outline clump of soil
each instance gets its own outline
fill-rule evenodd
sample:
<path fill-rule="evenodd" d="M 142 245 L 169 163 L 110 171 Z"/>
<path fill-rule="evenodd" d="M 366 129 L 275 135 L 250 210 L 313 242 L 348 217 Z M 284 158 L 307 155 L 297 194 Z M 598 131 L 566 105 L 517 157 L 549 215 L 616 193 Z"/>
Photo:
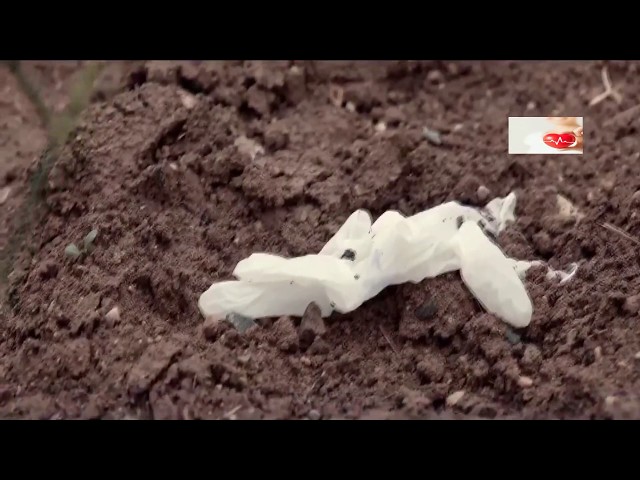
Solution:
<path fill-rule="evenodd" d="M 4 417 L 73 418 L 428 418 L 453 415 L 489 418 L 616 418 L 640 416 L 638 361 L 640 346 L 638 309 L 630 298 L 640 293 L 640 267 L 636 244 L 600 226 L 606 222 L 640 236 L 640 221 L 636 214 L 640 152 L 633 119 L 619 120 L 614 115 L 639 103 L 640 92 L 627 74 L 638 65 L 618 62 L 609 73 L 624 97 L 621 105 L 608 100 L 588 110 L 584 156 L 508 156 L 505 129 L 507 116 L 585 111 L 589 99 L 600 91 L 600 63 L 564 62 L 550 66 L 532 62 L 149 62 L 130 69 L 118 94 L 97 95 L 51 172 L 47 197 L 48 215 L 33 233 L 34 261 L 12 276 L 13 311 L 0 325 L 0 414 Z M 241 334 L 225 323 L 204 323 L 197 309 L 197 298 L 213 281 L 227 279 L 238 261 L 256 251 L 292 256 L 318 251 L 354 209 L 367 208 L 376 216 L 389 208 L 412 214 L 450 199 L 476 205 L 514 190 L 518 193 L 517 221 L 497 239 L 508 255 L 523 259 L 544 259 L 557 269 L 579 261 L 578 274 L 566 285 L 545 279 L 545 269 L 531 269 L 526 282 L 535 307 L 531 327 L 515 333 L 476 304 L 456 274 L 390 288 L 349 315 L 334 315 L 312 328 L 288 317 L 263 322 Z M 81 240 L 93 228 L 100 230 L 91 253 L 75 261 L 64 256 L 65 245 Z M 579 220 L 558 215 L 556 194 L 569 198 L 584 216 Z M 440 144 L 424 138 L 423 127 L 440 132 Z"/>

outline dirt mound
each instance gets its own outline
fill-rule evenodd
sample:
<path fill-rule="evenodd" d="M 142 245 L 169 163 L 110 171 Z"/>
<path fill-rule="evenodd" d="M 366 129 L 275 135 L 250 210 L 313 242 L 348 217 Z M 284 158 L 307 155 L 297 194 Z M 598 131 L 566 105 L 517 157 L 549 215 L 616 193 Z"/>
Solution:
<path fill-rule="evenodd" d="M 607 222 L 639 237 L 640 223 L 636 210 L 640 173 L 636 120 L 615 115 L 640 103 L 634 64 L 618 63 L 609 71 L 623 98 L 621 106 L 609 99 L 585 113 L 588 140 L 584 156 L 543 157 L 506 155 L 506 117 L 580 111 L 601 88 L 599 63 L 435 62 L 149 62 L 128 72 L 121 94 L 97 96 L 49 175 L 48 216 L 34 233 L 35 258 L 12 275 L 13 313 L 0 326 L 0 414 L 4 417 L 72 418 L 426 418 L 453 412 L 471 417 L 586 418 L 640 416 L 638 365 L 640 260 L 634 242 L 601 226 Z M 213 281 L 229 278 L 236 263 L 256 250 L 289 256 L 316 252 L 355 208 L 368 208 L 375 216 L 390 208 L 411 214 L 450 199 L 482 205 L 489 190 L 491 196 L 518 193 L 517 221 L 498 240 L 508 254 L 523 259 L 542 258 L 558 269 L 580 262 L 575 279 L 563 285 L 545 279 L 543 269 L 532 269 L 526 282 L 534 303 L 534 318 L 528 330 L 516 333 L 480 308 L 454 273 L 417 284 L 389 288 L 353 313 L 326 318 L 326 332 L 308 338 L 296 319 L 274 319 L 241 334 L 224 324 L 203 324 L 196 299 Z M 66 245 L 78 244 L 93 228 L 99 231 L 93 250 L 76 261 L 64 256 Z M 578 220 L 559 216 L 556 194 L 569 198 L 585 217 Z M 424 126 L 439 132 L 441 142 L 425 139 Z"/>

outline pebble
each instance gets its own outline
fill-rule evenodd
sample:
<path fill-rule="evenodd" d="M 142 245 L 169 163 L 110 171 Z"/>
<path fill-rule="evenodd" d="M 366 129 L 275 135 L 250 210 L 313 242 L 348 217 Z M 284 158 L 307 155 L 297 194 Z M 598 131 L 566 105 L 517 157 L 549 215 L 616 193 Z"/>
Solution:
<path fill-rule="evenodd" d="M 636 360 L 640 360 L 640 351 L 638 352 L 634 355 L 634 357 Z"/>
<path fill-rule="evenodd" d="M 446 399 L 446 405 L 450 407 L 455 406 L 462 398 L 465 394 L 465 391 L 461 390 L 453 393 L 449 395 Z"/>
<path fill-rule="evenodd" d="M 485 186 L 484 185 L 480 185 L 477 190 L 477 194 L 478 200 L 479 202 L 484 203 L 489 197 L 491 193 L 489 189 Z"/>
<path fill-rule="evenodd" d="M 632 195 L 631 199 L 631 203 L 635 205 L 640 203 L 640 190 L 638 190 Z"/>
<path fill-rule="evenodd" d="M 630 313 L 637 314 L 640 310 L 640 295 L 634 295 L 626 298 L 623 306 L 624 310 Z"/>
<path fill-rule="evenodd" d="M 609 407 L 613 406 L 613 405 L 616 401 L 617 400 L 615 396 L 607 396 L 605 399 L 605 405 Z"/>
<path fill-rule="evenodd" d="M 230 323 L 236 328 L 238 332 L 243 333 L 251 327 L 256 325 L 255 321 L 252 318 L 237 314 L 233 313 L 227 316 L 226 320 Z"/>
<path fill-rule="evenodd" d="M 115 324 L 119 322 L 121 318 L 120 315 L 120 311 L 118 307 L 116 307 L 118 306 L 114 307 L 105 315 L 105 319 L 112 324 Z"/>
<path fill-rule="evenodd" d="M 250 354 L 246 354 L 246 355 L 239 356 L 237 359 L 239 364 L 243 365 L 247 365 L 251 359 L 251 355 Z"/>
<path fill-rule="evenodd" d="M 307 306 L 302 318 L 299 330 L 299 337 L 301 348 L 308 348 L 314 341 L 316 337 L 320 337 L 326 333 L 326 327 L 322 318 L 320 307 L 316 303 L 312 302 Z"/>
<path fill-rule="evenodd" d="M 523 388 L 528 388 L 532 386 L 533 384 L 533 380 L 529 377 L 524 376 L 520 376 L 518 380 L 518 385 Z"/>
<path fill-rule="evenodd" d="M 254 140 L 250 139 L 243 135 L 234 140 L 234 145 L 239 153 L 248 157 L 252 160 L 257 156 L 265 153 L 264 148 L 258 143 Z"/>
<path fill-rule="evenodd" d="M 300 363 L 306 366 L 310 366 L 311 365 L 311 361 L 308 357 L 304 357 L 304 356 L 300 358 Z"/>
<path fill-rule="evenodd" d="M 0 205 L 4 204 L 7 200 L 8 199 L 11 192 L 11 187 L 7 186 L 0 189 Z"/>
<path fill-rule="evenodd" d="M 313 409 L 309 411 L 307 417 L 311 420 L 320 420 L 321 416 L 320 412 L 317 410 Z"/>
<path fill-rule="evenodd" d="M 386 131 L 387 127 L 385 123 L 381 121 L 377 123 L 374 128 L 375 128 L 376 132 L 382 133 L 382 132 Z"/>
<path fill-rule="evenodd" d="M 437 312 L 437 305 L 431 300 L 427 300 L 419 307 L 415 311 L 415 316 L 420 320 L 424 321 L 433 318 Z"/>
<path fill-rule="evenodd" d="M 331 86 L 329 89 L 329 98 L 332 104 L 337 107 L 341 107 L 343 103 L 344 99 L 344 91 L 341 87 L 337 86 Z"/>
<path fill-rule="evenodd" d="M 289 100 L 294 103 L 298 103 L 304 99 L 306 92 L 306 78 L 305 71 L 300 67 L 294 64 L 285 75 L 285 84 Z"/>
<path fill-rule="evenodd" d="M 603 354 L 602 353 L 602 347 L 598 346 L 594 348 L 594 355 L 596 360 L 598 360 L 602 359 Z"/>
<path fill-rule="evenodd" d="M 527 105 L 527 110 L 534 110 L 536 107 L 536 103 L 532 101 L 529 101 Z"/>
<path fill-rule="evenodd" d="M 509 342 L 514 345 L 518 344 L 521 342 L 521 338 L 519 334 L 514 331 L 510 328 L 507 328 L 506 333 L 506 337 Z"/>
<path fill-rule="evenodd" d="M 429 71 L 426 77 L 427 80 L 432 83 L 439 83 L 443 81 L 444 81 L 444 76 L 442 72 L 438 70 L 432 70 L 430 71 Z"/>
<path fill-rule="evenodd" d="M 428 127 L 424 127 L 423 130 L 423 134 L 426 139 L 431 143 L 435 145 L 440 145 L 442 144 L 442 140 L 439 132 L 435 130 L 429 129 Z"/>
<path fill-rule="evenodd" d="M 354 112 L 356 111 L 356 107 L 354 103 L 352 102 L 347 102 L 345 106 L 346 110 L 353 113 Z"/>
<path fill-rule="evenodd" d="M 181 102 L 185 108 L 190 110 L 191 109 L 196 105 L 197 101 L 196 97 L 193 95 L 186 92 L 180 92 L 180 96 Z"/>

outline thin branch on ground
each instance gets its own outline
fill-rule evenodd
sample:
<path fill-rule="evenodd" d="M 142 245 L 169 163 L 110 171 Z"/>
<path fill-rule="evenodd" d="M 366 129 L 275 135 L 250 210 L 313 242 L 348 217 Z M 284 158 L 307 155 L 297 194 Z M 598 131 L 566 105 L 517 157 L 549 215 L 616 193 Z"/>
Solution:
<path fill-rule="evenodd" d="M 243 406 L 239 405 L 226 412 L 223 416 L 223 418 L 228 419 L 235 419 L 235 415 L 242 407 Z"/>
<path fill-rule="evenodd" d="M 399 355 L 399 351 L 396 346 L 391 339 L 382 325 L 379 325 L 380 330 L 383 336 L 387 342 L 390 346 L 393 352 L 397 355 Z"/>
<path fill-rule="evenodd" d="M 620 235 L 634 243 L 638 245 L 640 245 L 640 240 L 637 239 L 633 237 L 629 234 L 620 228 L 608 223 L 602 223 L 601 226 L 611 231 Z"/>
<path fill-rule="evenodd" d="M 622 96 L 617 90 L 613 88 L 608 73 L 607 67 L 603 67 L 601 72 L 602 80 L 603 86 L 604 84 L 605 91 L 591 99 L 588 106 L 594 106 L 600 103 L 611 96 L 619 105 L 622 101 Z"/>

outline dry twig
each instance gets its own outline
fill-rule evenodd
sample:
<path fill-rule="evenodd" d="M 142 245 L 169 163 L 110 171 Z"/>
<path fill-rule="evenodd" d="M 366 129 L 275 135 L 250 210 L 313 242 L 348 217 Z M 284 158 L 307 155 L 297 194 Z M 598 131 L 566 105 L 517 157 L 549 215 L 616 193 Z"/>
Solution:
<path fill-rule="evenodd" d="M 621 229 L 611 224 L 607 223 L 602 223 L 601 226 L 626 238 L 634 243 L 638 245 L 640 245 L 640 240 L 637 239 L 633 237 Z"/>
<path fill-rule="evenodd" d="M 223 415 L 223 418 L 232 420 L 235 419 L 235 414 L 243 407 L 240 405 L 238 405 Z"/>
<path fill-rule="evenodd" d="M 609 77 L 607 68 L 603 67 L 601 72 L 603 85 L 604 85 L 605 91 L 591 99 L 588 106 L 594 106 L 598 104 L 607 98 L 612 97 L 618 104 L 622 102 L 622 96 L 617 90 L 613 88 Z"/>
<path fill-rule="evenodd" d="M 383 336 L 390 346 L 393 351 L 396 355 L 399 355 L 399 352 L 397 348 L 387 333 L 382 325 L 379 325 L 380 330 Z"/>

